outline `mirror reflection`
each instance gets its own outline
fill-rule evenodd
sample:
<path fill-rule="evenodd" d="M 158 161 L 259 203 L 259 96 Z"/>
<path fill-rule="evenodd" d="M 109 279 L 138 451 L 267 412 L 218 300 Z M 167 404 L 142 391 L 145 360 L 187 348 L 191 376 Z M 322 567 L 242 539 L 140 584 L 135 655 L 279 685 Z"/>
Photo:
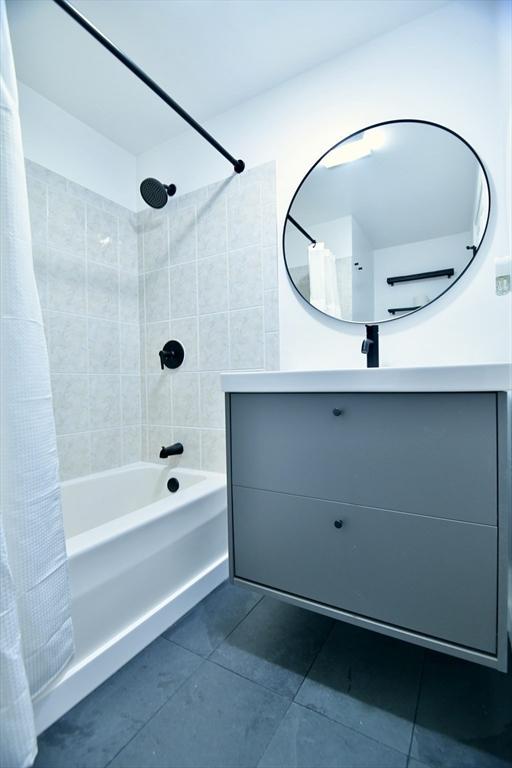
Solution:
<path fill-rule="evenodd" d="M 431 302 L 451 287 L 469 265 L 481 243 L 489 217 L 489 193 L 487 179 L 477 155 L 466 142 L 450 131 L 434 124 L 415 121 L 398 121 L 378 125 L 362 131 L 341 142 L 327 153 L 307 175 L 294 196 L 285 225 L 284 246 L 286 265 L 294 286 L 312 306 L 335 318 L 362 323 L 378 323 L 408 314 Z"/>

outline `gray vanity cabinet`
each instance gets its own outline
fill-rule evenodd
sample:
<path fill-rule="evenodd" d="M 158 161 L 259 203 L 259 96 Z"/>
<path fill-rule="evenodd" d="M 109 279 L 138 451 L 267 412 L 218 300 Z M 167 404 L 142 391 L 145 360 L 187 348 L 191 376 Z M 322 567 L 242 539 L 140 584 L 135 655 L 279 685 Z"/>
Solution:
<path fill-rule="evenodd" d="M 338 618 L 502 669 L 506 667 L 506 597 L 509 535 L 503 509 L 506 466 L 504 425 L 500 426 L 500 413 L 505 419 L 505 395 L 491 392 L 449 393 L 350 393 L 232 393 L 227 395 L 228 435 L 228 493 L 230 524 L 230 567 L 233 580 Z"/>

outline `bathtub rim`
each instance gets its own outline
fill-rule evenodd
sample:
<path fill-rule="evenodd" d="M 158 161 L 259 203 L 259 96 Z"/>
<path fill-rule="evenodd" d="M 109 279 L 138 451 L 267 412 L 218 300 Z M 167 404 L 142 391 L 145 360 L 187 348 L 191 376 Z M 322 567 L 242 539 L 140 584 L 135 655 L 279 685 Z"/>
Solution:
<path fill-rule="evenodd" d="M 188 488 L 183 489 L 180 494 L 163 498 L 89 529 L 66 539 L 66 547 L 68 559 L 84 554 L 163 517 L 177 514 L 186 507 L 208 497 L 227 495 L 226 474 L 189 468 L 171 467 L 158 463 L 141 461 L 63 481 L 61 487 L 67 487 L 87 482 L 91 480 L 119 475 L 131 469 L 157 468 L 163 471 L 171 471 L 190 476 L 201 475 L 204 479 Z M 222 506 L 213 505 L 207 516 L 209 517 L 219 514 L 226 506 L 226 499 L 222 497 Z"/>

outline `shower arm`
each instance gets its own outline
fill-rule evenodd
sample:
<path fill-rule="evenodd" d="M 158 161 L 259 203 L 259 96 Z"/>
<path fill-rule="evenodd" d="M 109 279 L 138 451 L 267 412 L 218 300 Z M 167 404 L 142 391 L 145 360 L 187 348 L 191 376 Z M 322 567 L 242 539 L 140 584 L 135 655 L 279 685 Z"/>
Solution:
<path fill-rule="evenodd" d="M 53 1 L 81 26 L 143 82 L 209 143 L 232 164 L 235 172 L 242 173 L 246 165 L 241 159 L 237 159 L 232 155 L 173 99 L 135 63 L 118 48 L 66 0 L 55 0 Z"/>
<path fill-rule="evenodd" d="M 292 216 L 288 214 L 287 218 L 293 226 L 295 226 L 300 233 L 307 239 L 308 239 L 313 246 L 317 246 L 317 241 L 312 238 L 308 233 Z"/>

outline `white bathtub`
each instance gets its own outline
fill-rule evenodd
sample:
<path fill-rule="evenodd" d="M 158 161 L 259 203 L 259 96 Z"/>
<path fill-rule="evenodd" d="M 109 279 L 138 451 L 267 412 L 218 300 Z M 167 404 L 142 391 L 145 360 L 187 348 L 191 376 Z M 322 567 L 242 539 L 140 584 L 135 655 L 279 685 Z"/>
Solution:
<path fill-rule="evenodd" d="M 138 463 L 132 465 L 64 482 L 62 486 L 63 513 L 70 572 L 76 653 L 72 663 L 47 691 L 35 701 L 36 727 L 40 733 L 178 619 L 227 577 L 227 541 L 226 480 L 223 474 L 183 469 L 173 469 L 161 464 Z M 177 478 L 180 486 L 176 494 L 168 491 L 167 482 L 170 477 Z"/>

